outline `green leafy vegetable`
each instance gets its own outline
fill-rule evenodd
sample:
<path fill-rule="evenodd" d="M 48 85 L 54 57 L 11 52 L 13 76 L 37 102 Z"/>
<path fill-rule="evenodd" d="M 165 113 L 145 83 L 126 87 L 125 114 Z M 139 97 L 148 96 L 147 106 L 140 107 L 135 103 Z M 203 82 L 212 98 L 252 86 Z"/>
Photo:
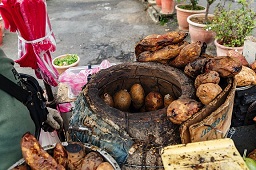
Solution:
<path fill-rule="evenodd" d="M 248 157 L 246 157 L 247 149 L 245 149 L 243 155 L 243 160 L 244 160 L 246 164 L 249 169 L 250 170 L 256 170 L 256 161 L 255 160 Z"/>
<path fill-rule="evenodd" d="M 54 60 L 54 65 L 61 66 L 66 66 L 70 65 L 74 63 L 78 60 L 78 55 L 76 54 L 69 54 L 64 57 L 58 58 Z"/>
<path fill-rule="evenodd" d="M 256 161 L 250 158 L 244 158 L 244 160 L 247 166 L 250 170 L 256 170 Z"/>

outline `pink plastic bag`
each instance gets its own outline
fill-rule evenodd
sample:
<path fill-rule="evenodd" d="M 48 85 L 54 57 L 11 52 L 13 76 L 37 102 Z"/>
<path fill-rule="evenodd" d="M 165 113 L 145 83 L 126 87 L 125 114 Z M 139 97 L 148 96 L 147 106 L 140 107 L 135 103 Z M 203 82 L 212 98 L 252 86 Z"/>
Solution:
<path fill-rule="evenodd" d="M 57 105 L 57 110 L 61 113 L 65 113 L 71 111 L 72 107 L 71 103 L 62 103 Z"/>
<path fill-rule="evenodd" d="M 89 70 L 87 66 L 79 67 L 73 67 L 68 69 L 63 73 L 59 76 L 59 82 L 66 83 L 68 86 L 68 97 L 72 99 L 77 97 L 78 95 L 81 91 L 83 86 L 87 84 L 88 78 L 88 76 L 96 73 L 102 69 L 105 69 L 111 66 L 112 65 L 109 61 L 105 60 L 103 61 L 102 61 L 100 65 L 95 65 L 90 69 Z"/>

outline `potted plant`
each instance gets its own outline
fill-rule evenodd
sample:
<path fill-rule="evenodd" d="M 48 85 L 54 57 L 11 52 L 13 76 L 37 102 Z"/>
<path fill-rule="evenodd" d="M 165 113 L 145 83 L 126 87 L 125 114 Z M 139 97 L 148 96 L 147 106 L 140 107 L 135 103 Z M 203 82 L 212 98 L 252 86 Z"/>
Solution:
<path fill-rule="evenodd" d="M 161 8 L 161 0 L 156 0 L 156 5 Z"/>
<path fill-rule="evenodd" d="M 177 4 L 175 7 L 177 16 L 178 26 L 179 24 L 179 29 L 184 31 L 188 31 L 189 25 L 187 21 L 187 17 L 193 14 L 204 13 L 205 13 L 206 9 L 205 7 L 198 5 L 198 0 L 190 0 L 189 3 L 185 3 Z M 178 3 L 180 3 L 180 0 L 178 0 Z"/>
<path fill-rule="evenodd" d="M 191 40 L 191 42 L 194 42 L 199 41 L 204 42 L 208 44 L 212 43 L 214 40 L 215 35 L 214 31 L 207 29 L 206 28 L 207 24 L 211 23 L 212 19 L 213 21 L 213 14 L 209 14 L 209 9 L 215 0 L 207 0 L 206 12 L 205 13 L 195 14 L 188 16 L 187 21 L 189 24 L 189 32 Z"/>
<path fill-rule="evenodd" d="M 164 14 L 173 14 L 175 9 L 175 0 L 161 0 L 161 13 Z"/>
<path fill-rule="evenodd" d="M 226 5 L 225 2 L 223 3 L 220 2 L 216 7 L 214 11 L 214 18 L 212 22 L 212 23 L 207 25 L 207 28 L 210 29 L 216 33 L 215 41 L 214 42 L 216 46 L 217 56 L 223 56 L 227 55 L 227 51 L 230 50 L 234 49 L 240 52 L 241 54 L 243 51 L 243 45 L 246 37 L 250 35 L 255 27 L 255 25 L 256 13 L 252 10 L 251 6 L 251 2 L 245 1 L 247 0 L 240 0 L 233 9 L 232 7 L 231 9 L 231 3 Z"/>
<path fill-rule="evenodd" d="M 55 67 L 59 74 L 61 74 L 66 70 L 71 67 L 74 67 L 78 65 L 80 60 L 79 56 L 76 54 L 63 54 L 65 55 L 61 55 L 57 57 L 52 60 L 52 65 Z"/>

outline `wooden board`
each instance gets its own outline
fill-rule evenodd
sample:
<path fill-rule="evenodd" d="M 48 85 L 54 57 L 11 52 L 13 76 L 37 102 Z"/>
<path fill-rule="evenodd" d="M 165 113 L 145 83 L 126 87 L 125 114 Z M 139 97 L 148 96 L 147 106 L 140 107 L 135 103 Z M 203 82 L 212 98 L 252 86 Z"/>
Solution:
<path fill-rule="evenodd" d="M 249 170 L 235 146 L 233 140 L 229 138 L 224 139 L 210 140 L 208 141 L 191 143 L 187 144 L 183 144 L 168 146 L 162 149 L 161 156 L 165 170 L 192 170 L 197 169 L 204 170 L 208 169 L 225 170 Z"/>

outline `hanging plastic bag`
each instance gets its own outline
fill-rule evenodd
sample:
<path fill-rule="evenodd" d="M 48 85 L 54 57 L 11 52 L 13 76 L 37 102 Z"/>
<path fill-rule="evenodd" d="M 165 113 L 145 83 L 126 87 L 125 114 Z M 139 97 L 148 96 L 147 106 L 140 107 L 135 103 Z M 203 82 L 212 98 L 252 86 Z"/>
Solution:
<path fill-rule="evenodd" d="M 60 142 L 60 140 L 56 131 L 50 132 L 46 132 L 42 129 L 40 134 L 39 143 L 42 144 L 40 145 L 44 147 L 45 146 L 55 144 Z"/>
<path fill-rule="evenodd" d="M 68 69 L 63 73 L 59 76 L 59 81 L 68 85 L 68 97 L 72 99 L 76 98 L 81 91 L 84 85 L 87 84 L 88 78 L 91 75 L 96 73 L 102 69 L 105 69 L 111 66 L 112 65 L 109 61 L 105 60 L 103 61 L 102 61 L 100 65 L 95 65 L 91 67 L 93 68 L 88 68 L 88 66 L 76 67 L 72 67 Z"/>
<path fill-rule="evenodd" d="M 54 34 L 53 34 L 49 18 L 47 13 L 46 2 L 45 0 L 39 0 L 35 1 L 31 0 L 3 0 L 0 5 L 0 9 L 1 15 L 4 21 L 5 28 L 10 30 L 12 32 L 17 32 L 18 36 L 18 55 L 19 59 L 15 60 L 21 67 L 30 67 L 35 70 L 36 75 L 39 79 L 43 79 L 47 84 L 54 86 L 58 86 L 58 73 L 56 69 L 52 66 L 51 52 L 54 52 L 56 49 L 56 44 Z"/>

